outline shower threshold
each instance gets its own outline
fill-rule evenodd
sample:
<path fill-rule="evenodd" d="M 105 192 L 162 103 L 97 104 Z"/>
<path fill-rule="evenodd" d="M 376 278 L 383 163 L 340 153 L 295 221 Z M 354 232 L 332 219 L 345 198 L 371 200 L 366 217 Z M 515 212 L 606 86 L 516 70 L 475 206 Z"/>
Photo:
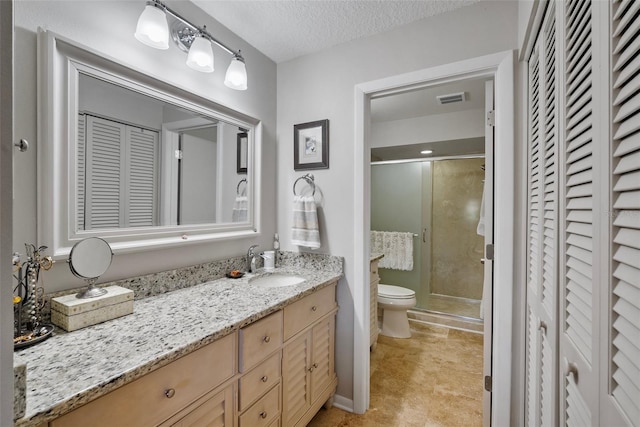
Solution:
<path fill-rule="evenodd" d="M 444 313 L 430 310 L 420 309 L 412 309 L 408 311 L 408 316 L 410 323 L 413 322 L 441 326 L 477 333 L 483 333 L 484 325 L 482 319 L 474 318 L 448 313 Z"/>

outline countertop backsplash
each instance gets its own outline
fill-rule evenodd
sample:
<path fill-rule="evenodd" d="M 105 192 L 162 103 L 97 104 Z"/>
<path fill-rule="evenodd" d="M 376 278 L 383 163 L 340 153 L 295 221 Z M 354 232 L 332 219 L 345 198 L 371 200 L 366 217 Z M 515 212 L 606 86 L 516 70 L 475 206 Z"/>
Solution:
<path fill-rule="evenodd" d="M 224 277 L 227 272 L 235 269 L 243 271 L 246 269 L 246 256 L 237 256 L 231 258 L 190 266 L 104 283 L 98 284 L 99 288 L 116 285 L 134 291 L 134 301 L 189 287 Z M 281 251 L 278 258 L 278 267 L 298 267 L 312 269 L 320 269 L 328 271 L 342 272 L 343 266 L 343 258 L 324 254 L 291 252 Z M 76 288 L 67 290 L 45 294 L 45 304 L 41 312 L 43 323 L 50 323 L 51 313 L 51 298 L 77 293 L 84 288 Z M 263 267 L 263 259 L 257 256 L 257 268 Z"/>

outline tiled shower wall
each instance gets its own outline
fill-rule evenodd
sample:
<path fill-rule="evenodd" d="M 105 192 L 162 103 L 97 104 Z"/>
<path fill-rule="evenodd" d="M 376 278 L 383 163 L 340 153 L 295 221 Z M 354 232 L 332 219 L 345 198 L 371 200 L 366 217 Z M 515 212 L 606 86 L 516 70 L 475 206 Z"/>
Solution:
<path fill-rule="evenodd" d="M 483 237 L 476 233 L 482 197 L 484 173 L 482 168 L 485 158 L 471 159 L 443 160 L 434 162 L 433 167 L 432 211 L 431 282 L 431 293 L 467 298 L 478 299 L 482 298 L 483 266 L 480 261 L 483 256 Z"/>

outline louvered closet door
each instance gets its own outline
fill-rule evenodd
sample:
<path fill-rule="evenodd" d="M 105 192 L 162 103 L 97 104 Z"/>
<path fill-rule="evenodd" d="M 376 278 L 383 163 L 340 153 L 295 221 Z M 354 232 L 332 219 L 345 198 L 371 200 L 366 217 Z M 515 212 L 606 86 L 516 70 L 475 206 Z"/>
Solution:
<path fill-rule="evenodd" d="M 599 2 L 580 0 L 570 0 L 557 3 L 563 9 L 564 51 L 563 65 L 564 75 L 564 123 L 561 159 L 563 170 L 563 188 L 561 264 L 560 288 L 562 293 L 560 348 L 561 425 L 582 426 L 598 425 L 599 416 L 598 403 L 598 320 L 598 298 L 599 284 L 597 263 L 606 246 L 599 236 L 598 217 L 607 199 L 602 197 L 600 177 L 602 163 L 600 149 L 607 144 L 601 140 L 603 120 L 597 120 L 598 116 L 607 112 L 596 86 L 607 79 L 595 65 L 594 56 L 597 32 L 594 31 L 594 5 Z"/>
<path fill-rule="evenodd" d="M 557 212 L 558 176 L 558 105 L 556 27 L 555 9 L 552 3 L 545 13 L 542 29 L 529 62 L 529 179 L 528 192 L 529 214 L 529 270 L 527 290 L 527 426 L 555 425 L 557 417 L 557 258 L 558 223 Z"/>
<path fill-rule="evenodd" d="M 136 227 L 153 226 L 158 224 L 158 182 L 157 171 L 158 167 L 159 139 L 158 132 L 127 126 L 127 146 L 126 177 L 125 210 L 125 227 Z"/>
<path fill-rule="evenodd" d="M 77 203 L 77 210 L 76 217 L 78 230 L 85 230 L 85 225 L 84 221 L 85 213 L 85 186 L 86 140 L 86 114 L 79 114 L 78 119 L 78 130 L 77 153 Z"/>
<path fill-rule="evenodd" d="M 612 122 L 612 192 L 611 196 L 613 219 L 612 233 L 610 294 L 611 308 L 608 314 L 611 322 L 607 325 L 611 335 L 608 341 L 608 352 L 610 359 L 603 371 L 607 373 L 605 388 L 606 401 L 603 407 L 603 425 L 640 425 L 640 73 L 640 1 L 613 1 L 611 14 L 612 48 Z"/>
<path fill-rule="evenodd" d="M 123 124 L 91 116 L 87 116 L 86 179 L 85 225 L 87 230 L 106 228 L 118 228 L 124 221 L 124 212 L 122 208 L 122 198 L 125 191 L 122 181 L 121 176 L 125 168 L 125 150 L 126 128 Z"/>

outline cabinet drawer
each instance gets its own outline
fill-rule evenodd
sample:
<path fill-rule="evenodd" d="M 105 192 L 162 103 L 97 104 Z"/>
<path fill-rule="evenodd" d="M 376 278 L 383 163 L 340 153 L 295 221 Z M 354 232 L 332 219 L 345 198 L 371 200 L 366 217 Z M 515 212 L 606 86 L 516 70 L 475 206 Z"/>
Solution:
<path fill-rule="evenodd" d="M 281 373 L 281 351 L 278 352 L 239 379 L 239 410 L 242 411 L 251 405 L 255 400 L 280 381 Z"/>
<path fill-rule="evenodd" d="M 279 348 L 283 343 L 282 327 L 283 315 L 281 310 L 250 325 L 240 330 L 240 371 L 244 373 L 256 365 L 268 355 Z"/>
<path fill-rule="evenodd" d="M 335 292 L 335 283 L 322 289 L 284 308 L 284 337 L 285 341 L 304 329 L 328 313 L 336 307 Z"/>
<path fill-rule="evenodd" d="M 236 355 L 235 349 L 236 337 L 234 333 L 189 354 L 130 383 L 51 422 L 50 427 L 90 426 L 94 427 L 119 425 L 128 426 L 157 425 L 162 422 L 234 375 Z"/>
<path fill-rule="evenodd" d="M 279 410 L 280 406 L 280 386 L 278 385 L 270 391 L 253 405 L 243 414 L 239 418 L 239 427 L 252 427 L 269 426 L 272 422 L 278 418 L 280 414 Z"/>

